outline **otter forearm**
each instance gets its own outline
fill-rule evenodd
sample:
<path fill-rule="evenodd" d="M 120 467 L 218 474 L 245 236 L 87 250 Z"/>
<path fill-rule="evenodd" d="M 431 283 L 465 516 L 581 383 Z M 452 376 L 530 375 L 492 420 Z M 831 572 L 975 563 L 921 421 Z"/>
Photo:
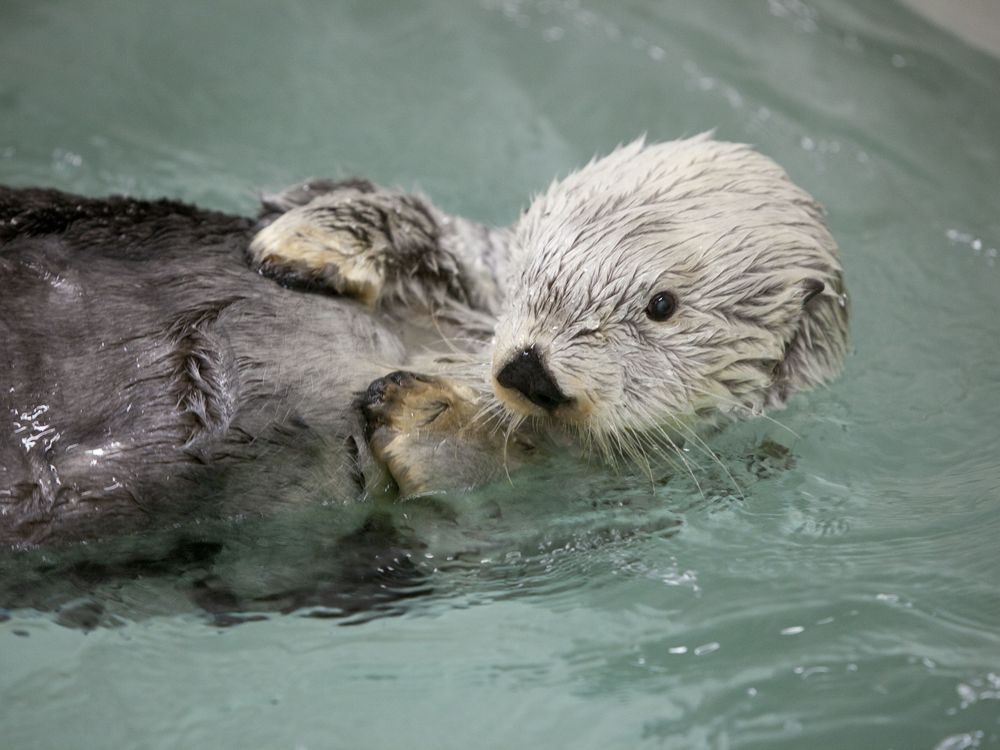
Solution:
<path fill-rule="evenodd" d="M 439 251 L 453 258 L 463 279 L 463 285 L 470 295 L 469 304 L 474 308 L 493 315 L 498 313 L 503 297 L 503 282 L 507 272 L 512 231 L 505 227 L 493 227 L 440 211 L 425 199 L 426 206 L 438 225 L 440 233 L 438 243 Z"/>
<path fill-rule="evenodd" d="M 249 249 L 251 263 L 263 273 L 289 284 L 324 288 L 374 306 L 403 308 L 416 306 L 432 312 L 456 304 L 492 315 L 498 310 L 510 236 L 509 230 L 492 228 L 444 213 L 422 196 L 380 189 L 360 179 L 337 183 L 320 180 L 296 186 L 265 200 L 261 221 L 276 217 L 258 232 Z"/>

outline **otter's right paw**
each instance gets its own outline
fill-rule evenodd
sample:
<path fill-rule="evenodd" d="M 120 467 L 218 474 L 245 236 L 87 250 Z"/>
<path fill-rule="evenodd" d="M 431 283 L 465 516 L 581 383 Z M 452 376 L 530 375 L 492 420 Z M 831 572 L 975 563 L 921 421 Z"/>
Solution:
<path fill-rule="evenodd" d="M 504 444 L 504 436 L 476 419 L 479 408 L 475 390 L 450 379 L 397 371 L 373 382 L 362 400 L 361 408 L 368 426 L 369 443 L 373 456 L 388 469 L 404 498 L 445 490 L 470 488 L 489 482 L 501 475 L 504 469 L 518 466 L 526 460 L 527 447 L 521 441 L 512 441 L 509 449 Z"/>
<path fill-rule="evenodd" d="M 257 233 L 249 248 L 250 264 L 262 273 L 287 284 L 322 289 L 353 298 L 373 308 L 378 303 L 390 278 L 399 275 L 394 269 L 411 274 L 437 255 L 438 227 L 419 201 L 411 196 L 376 190 L 372 192 L 348 189 L 320 195 L 303 205 L 292 208 Z"/>

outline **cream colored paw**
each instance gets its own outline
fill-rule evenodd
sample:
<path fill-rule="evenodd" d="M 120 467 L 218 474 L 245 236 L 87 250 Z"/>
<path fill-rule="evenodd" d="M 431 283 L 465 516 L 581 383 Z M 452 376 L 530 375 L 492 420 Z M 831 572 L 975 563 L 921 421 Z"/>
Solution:
<path fill-rule="evenodd" d="M 361 407 L 368 426 L 369 443 L 373 456 L 387 468 L 404 498 L 442 491 L 471 488 L 493 481 L 526 462 L 532 449 L 526 442 L 514 438 L 507 445 L 504 435 L 476 419 L 479 408 L 476 391 L 450 379 L 397 371 L 373 382 L 363 398 Z"/>
<path fill-rule="evenodd" d="M 321 198 L 285 213 L 258 233 L 251 242 L 249 254 L 252 265 L 261 272 L 283 283 L 324 289 L 356 300 L 372 308 L 377 304 L 385 283 L 385 255 L 389 249 L 384 234 L 353 215 L 350 199 L 331 202 Z"/>

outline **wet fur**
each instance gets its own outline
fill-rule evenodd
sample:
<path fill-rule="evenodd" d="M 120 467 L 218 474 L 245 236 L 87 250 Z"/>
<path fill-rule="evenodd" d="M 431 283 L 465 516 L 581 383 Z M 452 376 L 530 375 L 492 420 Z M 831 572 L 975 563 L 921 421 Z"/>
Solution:
<path fill-rule="evenodd" d="M 847 302 L 837 247 L 826 226 L 822 208 L 773 161 L 742 144 L 725 143 L 703 137 L 650 145 L 636 141 L 560 180 L 534 201 L 515 229 L 505 293 L 506 305 L 499 315 L 492 352 L 493 376 L 518 351 L 531 345 L 541 351 L 550 373 L 576 403 L 553 416 L 607 447 L 625 446 L 661 429 L 681 433 L 693 426 L 757 414 L 783 405 L 790 395 L 828 381 L 839 372 L 847 349 Z M 651 321 L 644 311 L 652 296 L 670 290 L 680 302 L 668 321 Z M 493 389 L 513 414 L 537 414 L 533 409 L 494 381 Z"/>
<path fill-rule="evenodd" d="M 381 270 L 367 275 L 364 301 L 403 316 L 428 306 L 436 332 L 453 337 L 451 352 L 427 354 L 421 364 L 425 371 L 455 381 L 474 393 L 478 430 L 540 442 L 551 432 L 574 436 L 583 450 L 596 450 L 611 461 L 676 455 L 682 441 L 702 445 L 700 433 L 724 422 L 781 407 L 791 395 L 829 381 L 840 371 L 847 349 L 848 307 L 838 249 L 827 228 L 822 208 L 773 161 L 745 145 L 719 142 L 706 135 L 654 145 L 638 140 L 551 184 L 511 229 L 488 229 L 444 214 L 428 204 L 409 218 L 417 199 L 376 193 L 348 201 L 397 203 L 403 229 L 423 238 L 420 263 L 412 263 L 410 245 L 385 240 L 359 251 L 344 239 L 343 198 L 330 194 L 291 210 L 259 244 L 271 249 L 291 245 L 303 227 L 335 227 L 328 246 L 312 245 L 309 251 L 349 276 L 360 265 Z M 564 401 L 548 411 L 498 381 L 500 371 L 528 348 L 536 352 Z M 390 458 L 409 476 L 442 475 L 429 467 L 434 430 L 427 440 L 402 439 L 395 444 L 414 446 L 409 456 L 398 448 Z M 651 297 L 667 290 L 680 301 L 671 319 L 657 323 L 644 314 Z M 428 268 L 449 268 L 449 284 L 442 284 Z M 412 409 L 422 394 L 396 401 Z M 378 441 L 387 446 L 402 434 L 398 431 Z"/>
<path fill-rule="evenodd" d="M 328 487 L 341 498 L 353 472 L 348 440 L 361 432 L 347 415 L 349 394 L 404 359 L 402 344 L 377 319 L 346 301 L 284 289 L 244 268 L 246 247 L 256 269 L 286 284 L 347 294 L 402 319 L 425 312 L 437 346 L 413 364 L 445 378 L 393 399 L 394 408 L 434 414 L 432 429 L 384 409 L 375 446 L 392 446 L 394 470 L 422 492 L 470 461 L 491 468 L 511 445 L 566 447 L 565 434 L 612 459 L 674 453 L 681 439 L 699 444 L 699 428 L 781 406 L 789 396 L 834 377 L 847 350 L 847 305 L 838 253 L 819 206 L 772 161 L 748 148 L 703 137 L 661 144 L 633 143 L 559 181 L 536 199 L 513 229 L 491 229 L 443 213 L 421 198 L 378 189 L 365 181 L 316 181 L 265 199 L 262 225 L 173 203 L 86 199 L 38 190 L 0 192 L 0 328 L 11 387 L 0 393 L 13 425 L 0 435 L 0 542 L 21 543 L 100 534 L 203 513 L 250 512 Z M 572 404 L 548 415 L 495 382 L 496 372 L 518 349 L 535 346 Z M 673 319 L 655 324 L 643 314 L 650 295 L 667 288 L 681 303 Z"/>
<path fill-rule="evenodd" d="M 258 226 L 253 220 L 202 210 L 175 202 L 120 198 L 90 199 L 49 190 L 0 188 L 0 493 L 0 544 L 19 545 L 97 537 L 205 516 L 266 512 L 278 505 L 316 496 L 344 500 L 357 496 L 350 442 L 362 440 L 361 426 L 350 408 L 352 397 L 381 371 L 377 362 L 401 360 L 403 348 L 395 335 L 350 302 L 287 290 L 246 268 L 244 252 Z"/>

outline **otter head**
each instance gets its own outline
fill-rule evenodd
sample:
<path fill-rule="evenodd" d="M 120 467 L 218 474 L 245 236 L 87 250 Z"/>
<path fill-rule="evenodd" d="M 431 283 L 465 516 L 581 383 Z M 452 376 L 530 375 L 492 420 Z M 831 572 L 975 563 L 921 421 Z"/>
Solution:
<path fill-rule="evenodd" d="M 836 246 L 824 223 L 822 209 L 772 161 L 743 145 L 722 143 L 703 137 L 649 146 L 638 140 L 556 183 L 532 203 L 517 226 L 506 305 L 495 330 L 491 383 L 498 399 L 515 417 L 536 416 L 575 428 L 604 445 L 628 444 L 630 438 L 650 431 L 688 430 L 691 424 L 754 413 L 782 404 L 791 393 L 820 384 L 838 372 L 847 346 L 846 300 Z"/>

